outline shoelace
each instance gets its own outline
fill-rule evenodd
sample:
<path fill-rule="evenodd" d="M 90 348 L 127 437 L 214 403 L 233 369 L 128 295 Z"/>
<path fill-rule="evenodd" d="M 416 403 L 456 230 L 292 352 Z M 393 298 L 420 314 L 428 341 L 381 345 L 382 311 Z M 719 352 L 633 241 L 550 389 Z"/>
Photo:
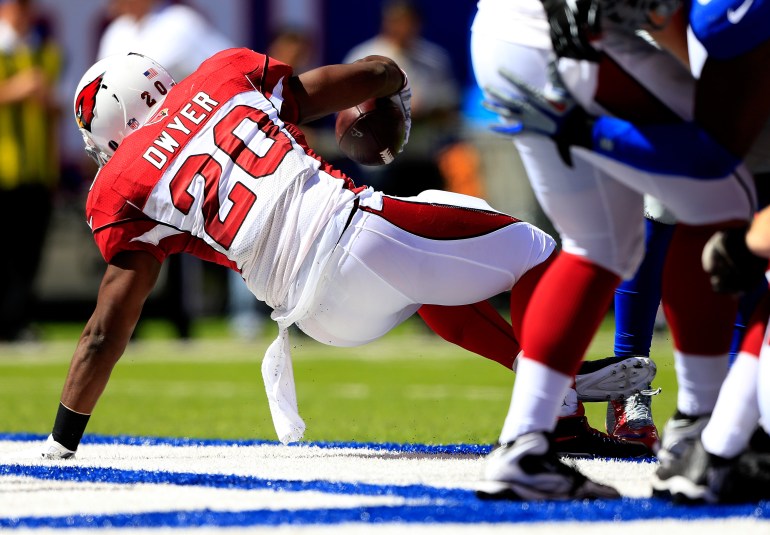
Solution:
<path fill-rule="evenodd" d="M 653 421 L 651 409 L 651 398 L 661 392 L 661 388 L 649 389 L 641 390 L 636 394 L 627 398 L 624 409 L 626 414 L 626 421 L 629 428 L 636 429 L 653 425 Z"/>

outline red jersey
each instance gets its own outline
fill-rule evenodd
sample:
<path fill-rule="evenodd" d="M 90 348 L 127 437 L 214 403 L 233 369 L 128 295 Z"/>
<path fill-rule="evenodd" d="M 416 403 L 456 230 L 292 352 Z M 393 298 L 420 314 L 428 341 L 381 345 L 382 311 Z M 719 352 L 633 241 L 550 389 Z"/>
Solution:
<path fill-rule="evenodd" d="M 107 262 L 122 251 L 147 251 L 162 262 L 168 254 L 183 252 L 239 270 L 255 295 L 275 307 L 329 219 L 355 196 L 353 181 L 329 166 L 308 147 L 300 130 L 293 124 L 298 118 L 298 106 L 286 83 L 292 72 L 291 67 L 248 49 L 230 49 L 214 55 L 169 92 L 158 113 L 124 141 L 96 177 L 88 197 L 86 215 L 100 251 Z"/>

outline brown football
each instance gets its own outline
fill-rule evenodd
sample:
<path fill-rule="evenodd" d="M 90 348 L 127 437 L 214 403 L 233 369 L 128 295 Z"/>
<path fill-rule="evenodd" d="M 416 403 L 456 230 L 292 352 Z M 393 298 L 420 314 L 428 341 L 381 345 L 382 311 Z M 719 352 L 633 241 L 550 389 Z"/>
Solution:
<path fill-rule="evenodd" d="M 335 133 L 338 144 L 343 153 L 350 159 L 363 165 L 374 166 L 387 164 L 393 161 L 403 145 L 405 133 L 405 119 L 399 106 L 388 98 L 379 98 L 368 100 L 356 106 L 339 112 L 336 119 Z"/>

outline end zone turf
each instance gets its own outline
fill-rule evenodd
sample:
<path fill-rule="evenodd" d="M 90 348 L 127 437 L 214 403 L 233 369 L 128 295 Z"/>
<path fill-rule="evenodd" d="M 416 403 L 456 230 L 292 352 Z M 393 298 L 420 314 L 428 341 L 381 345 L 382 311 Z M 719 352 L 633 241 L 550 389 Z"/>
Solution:
<path fill-rule="evenodd" d="M 262 441 L 233 441 L 94 436 L 87 437 L 74 461 L 58 462 L 37 460 L 24 453 L 45 437 L 28 435 L 0 435 L 0 529 L 19 528 L 56 530 L 133 528 L 156 532 L 170 528 L 196 529 L 198 533 L 219 531 L 225 528 L 266 528 L 279 525 L 305 531 L 360 532 L 361 524 L 396 533 L 407 525 L 420 525 L 420 529 L 472 533 L 490 533 L 519 528 L 533 534 L 557 522 L 571 533 L 595 533 L 601 522 L 623 522 L 623 535 L 639 530 L 697 528 L 701 535 L 739 528 L 744 534 L 769 532 L 770 504 L 739 506 L 677 506 L 650 498 L 649 476 L 656 465 L 653 461 L 580 460 L 578 466 L 592 477 L 616 486 L 627 497 L 621 500 L 589 502 L 483 502 L 473 494 L 489 446 L 469 445 L 431 446 L 412 444 L 312 443 L 288 446 Z"/>

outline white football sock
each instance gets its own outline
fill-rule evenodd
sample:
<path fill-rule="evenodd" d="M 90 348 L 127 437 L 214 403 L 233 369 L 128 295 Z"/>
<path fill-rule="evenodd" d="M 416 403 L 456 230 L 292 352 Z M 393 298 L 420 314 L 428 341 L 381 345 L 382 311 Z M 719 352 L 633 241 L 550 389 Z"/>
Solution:
<path fill-rule="evenodd" d="M 719 394 L 719 390 L 727 374 L 729 363 L 729 356 L 707 356 L 688 354 L 675 350 L 674 355 L 678 386 L 678 393 L 677 406 L 678 410 L 687 415 L 698 416 L 709 414 L 713 411 Z"/>
<path fill-rule="evenodd" d="M 702 434 L 703 446 L 707 452 L 727 458 L 732 458 L 745 450 L 752 435 L 758 424 L 759 416 L 759 409 L 757 395 L 757 381 L 759 366 L 759 358 L 748 353 L 741 352 L 731 367 L 719 393 L 719 397 L 709 421 Z"/>
<path fill-rule="evenodd" d="M 536 431 L 553 431 L 560 408 L 563 404 L 567 392 L 574 379 L 550 368 L 541 363 L 522 356 L 518 361 L 517 374 L 510 407 L 503 426 L 500 437 L 500 443 L 511 442 L 521 435 Z"/>

